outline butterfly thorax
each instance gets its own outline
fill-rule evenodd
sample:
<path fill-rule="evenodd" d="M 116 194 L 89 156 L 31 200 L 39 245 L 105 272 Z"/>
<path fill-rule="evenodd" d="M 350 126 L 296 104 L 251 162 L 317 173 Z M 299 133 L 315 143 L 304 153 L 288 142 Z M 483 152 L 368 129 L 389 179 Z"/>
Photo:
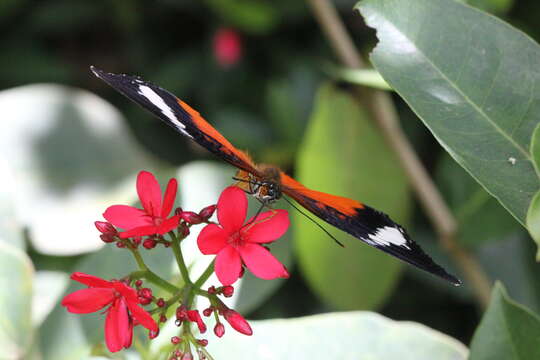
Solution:
<path fill-rule="evenodd" d="M 258 175 L 256 175 L 243 170 L 239 170 L 236 175 L 236 177 L 239 181 L 236 185 L 252 195 L 263 203 L 268 204 L 277 200 L 282 196 L 281 187 L 281 180 L 280 169 L 273 165 L 261 164 L 257 166 Z"/>

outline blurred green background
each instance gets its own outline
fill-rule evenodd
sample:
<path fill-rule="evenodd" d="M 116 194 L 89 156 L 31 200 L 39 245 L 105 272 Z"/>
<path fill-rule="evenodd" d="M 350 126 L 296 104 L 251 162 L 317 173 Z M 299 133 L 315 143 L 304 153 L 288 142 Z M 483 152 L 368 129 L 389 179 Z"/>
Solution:
<path fill-rule="evenodd" d="M 436 241 L 436 234 L 416 200 L 395 158 L 371 121 L 349 94 L 351 86 L 336 79 L 328 72 L 328 64 L 338 64 L 307 3 L 300 1 L 213 0 L 197 1 L 175 0 L 0 0 L 0 173 L 5 184 L 0 191 L 0 240 L 27 253 L 35 268 L 34 299 L 33 325 L 53 330 L 66 321 L 56 305 L 67 287 L 67 274 L 75 270 L 113 277 L 133 270 L 133 263 L 117 249 L 103 249 L 92 223 L 108 205 L 135 200 L 134 176 L 139 169 L 155 170 L 163 184 L 171 176 L 179 176 L 183 209 L 197 211 L 216 200 L 220 190 L 231 182 L 233 170 L 179 135 L 90 74 L 90 64 L 111 72 L 136 74 L 167 89 L 194 107 L 238 148 L 245 149 L 258 161 L 276 164 L 310 186 L 359 199 L 380 208 L 402 223 L 432 257 L 458 276 L 462 275 Z M 328 229 L 347 244 L 343 251 L 308 221 L 297 216 L 284 245 L 274 251 L 292 269 L 292 278 L 269 285 L 247 280 L 235 301 L 249 319 L 289 318 L 343 310 L 372 310 L 394 319 L 416 321 L 450 335 L 468 345 L 482 315 L 467 284 L 457 289 L 362 245 L 334 229 Z M 403 128 L 459 221 L 459 243 L 476 255 L 491 280 L 502 279 L 512 298 L 540 312 L 540 266 L 534 262 L 535 247 L 524 229 L 444 152 L 438 143 L 399 97 L 392 94 Z M 472 0 L 468 3 L 497 15 L 538 40 L 540 4 L 537 0 Z M 366 56 L 376 41 L 374 33 L 352 9 L 355 1 L 335 0 L 335 4 L 358 47 Z M 42 347 L 62 339 L 52 331 L 35 337 L 44 357 L 79 358 Z M 353 132 L 337 123 L 342 119 L 356 126 Z M 233 51 L 233 61 L 221 59 L 227 51 Z M 164 273 L 172 271 L 167 267 L 157 261 Z M 0 271 L 9 278 L 9 268 Z M 344 151 L 354 155 L 344 159 Z"/>

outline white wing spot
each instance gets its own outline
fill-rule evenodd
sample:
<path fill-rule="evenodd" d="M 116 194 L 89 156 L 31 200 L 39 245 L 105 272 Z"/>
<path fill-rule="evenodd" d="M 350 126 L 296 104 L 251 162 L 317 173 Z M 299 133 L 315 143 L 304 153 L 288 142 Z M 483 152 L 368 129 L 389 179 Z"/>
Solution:
<path fill-rule="evenodd" d="M 138 93 L 143 96 L 147 98 L 150 102 L 161 110 L 161 111 L 175 126 L 178 129 L 185 135 L 191 138 L 193 137 L 185 131 L 185 125 L 179 121 L 172 110 L 158 94 L 149 87 L 144 85 L 139 85 L 139 89 Z"/>
<path fill-rule="evenodd" d="M 373 234 L 369 234 L 369 238 L 375 245 L 389 246 L 392 244 L 398 246 L 406 248 L 410 250 L 410 248 L 407 244 L 407 241 L 402 232 L 398 228 L 386 226 L 387 227 L 380 228 Z"/>
<path fill-rule="evenodd" d="M 512 157 L 510 157 L 509 156 L 508 161 L 511 165 L 515 165 L 516 161 L 517 161 L 516 158 Z"/>

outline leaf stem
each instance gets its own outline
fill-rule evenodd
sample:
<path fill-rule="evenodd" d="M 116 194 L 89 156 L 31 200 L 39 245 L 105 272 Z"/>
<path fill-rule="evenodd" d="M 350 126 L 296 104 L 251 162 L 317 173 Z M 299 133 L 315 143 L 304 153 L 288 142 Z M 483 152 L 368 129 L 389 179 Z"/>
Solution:
<path fill-rule="evenodd" d="M 437 233 L 440 243 L 443 247 L 456 262 L 471 285 L 477 302 L 480 307 L 485 309 L 489 302 L 491 290 L 491 284 L 487 276 L 473 255 L 456 242 L 457 222 L 449 208 L 400 127 L 396 110 L 389 95 L 381 91 L 358 87 L 359 97 L 364 103 L 381 130 L 388 143 L 398 157 L 403 168 L 419 200 Z M 344 65 L 351 68 L 364 68 L 364 63 L 335 8 L 329 0 L 307 0 L 322 30 L 326 35 L 337 56 Z"/>
<path fill-rule="evenodd" d="M 158 286 L 167 291 L 173 294 L 180 290 L 177 287 L 165 280 L 160 277 L 148 268 L 143 259 L 138 249 L 131 247 L 128 243 L 128 248 L 131 252 L 135 259 L 140 270 L 135 272 L 131 273 L 130 278 L 144 278 L 146 279 L 155 285 Z"/>

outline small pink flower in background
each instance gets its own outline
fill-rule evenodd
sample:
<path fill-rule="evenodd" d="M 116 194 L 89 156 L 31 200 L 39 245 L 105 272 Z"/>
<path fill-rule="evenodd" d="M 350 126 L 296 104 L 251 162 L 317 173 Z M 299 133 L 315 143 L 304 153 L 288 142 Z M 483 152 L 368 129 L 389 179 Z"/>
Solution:
<path fill-rule="evenodd" d="M 219 65 L 224 68 L 230 67 L 236 64 L 240 59 L 242 55 L 242 42 L 240 36 L 235 30 L 228 28 L 219 28 L 215 34 L 213 40 L 213 47 L 214 55 Z"/>
<path fill-rule="evenodd" d="M 247 198 L 242 189 L 232 186 L 227 188 L 222 192 L 217 205 L 217 215 L 220 226 L 215 224 L 208 224 L 200 233 L 197 240 L 200 251 L 205 255 L 216 254 L 215 267 L 215 272 L 222 285 L 231 285 L 239 278 L 242 270 L 242 262 L 256 276 L 263 279 L 287 278 L 289 275 L 285 267 L 261 244 L 271 242 L 284 235 L 290 224 L 287 210 L 275 210 L 262 213 L 255 219 L 250 219 L 244 226 L 248 205 Z"/>
<path fill-rule="evenodd" d="M 109 305 L 105 312 L 107 314 L 105 322 L 105 338 L 107 347 L 112 353 L 131 346 L 133 333 L 134 322 L 143 326 L 152 332 L 158 332 L 158 326 L 149 313 L 139 306 L 139 302 L 136 291 L 122 282 L 113 280 L 109 281 L 87 274 L 76 272 L 71 275 L 71 279 L 79 282 L 90 287 L 79 290 L 65 296 L 62 301 L 62 305 L 66 307 L 69 312 L 76 313 L 90 313 L 98 311 Z"/>
<path fill-rule="evenodd" d="M 135 236 L 142 236 L 158 234 L 162 235 L 174 229 L 178 226 L 180 217 L 177 215 L 168 218 L 174 204 L 178 185 L 175 179 L 169 180 L 162 202 L 162 193 L 158 182 L 152 173 L 146 171 L 142 171 L 138 174 L 137 181 L 137 192 L 143 209 L 139 209 L 128 205 L 114 205 L 107 208 L 103 215 L 106 220 L 115 226 L 127 230 L 118 234 L 122 238 L 127 238 Z"/>

